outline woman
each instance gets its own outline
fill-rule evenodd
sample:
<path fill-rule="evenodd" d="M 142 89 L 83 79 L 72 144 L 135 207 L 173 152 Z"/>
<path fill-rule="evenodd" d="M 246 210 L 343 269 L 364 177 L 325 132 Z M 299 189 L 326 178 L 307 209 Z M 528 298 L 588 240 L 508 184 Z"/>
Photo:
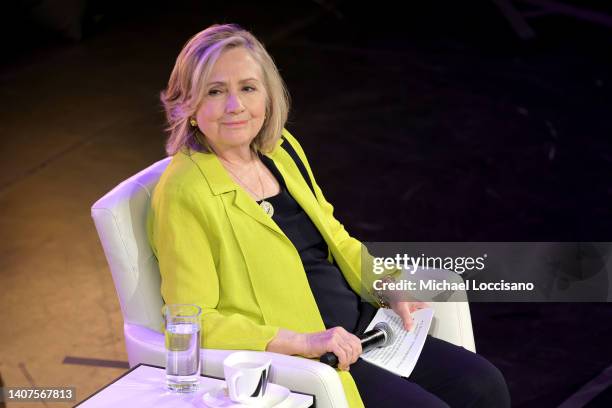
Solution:
<path fill-rule="evenodd" d="M 349 235 L 333 215 L 333 207 L 325 200 L 299 143 L 284 127 L 289 109 L 288 94 L 271 58 L 257 39 L 236 25 L 214 25 L 197 34 L 187 42 L 179 55 L 162 99 L 167 115 L 169 135 L 166 152 L 174 157 L 155 188 L 149 220 L 150 241 L 158 259 L 162 278 L 162 295 L 166 303 L 194 303 L 202 307 L 202 346 L 208 348 L 264 350 L 313 358 L 331 351 L 339 357 L 339 373 L 350 407 L 445 406 L 508 406 L 508 397 L 503 378 L 495 368 L 479 356 L 437 339 L 428 338 L 419 362 L 408 381 L 357 359 L 362 352 L 357 333 L 364 329 L 376 309 L 361 300 L 361 243 Z M 409 329 L 411 324 L 410 313 L 422 304 L 397 301 L 390 304 Z"/>

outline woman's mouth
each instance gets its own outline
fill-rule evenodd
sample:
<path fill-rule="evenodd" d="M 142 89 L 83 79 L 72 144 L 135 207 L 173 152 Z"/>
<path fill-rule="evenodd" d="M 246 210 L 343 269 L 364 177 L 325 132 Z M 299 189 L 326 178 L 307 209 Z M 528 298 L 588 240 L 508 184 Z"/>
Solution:
<path fill-rule="evenodd" d="M 225 126 L 230 127 L 241 127 L 247 124 L 248 120 L 244 120 L 244 121 L 223 122 L 222 124 Z"/>

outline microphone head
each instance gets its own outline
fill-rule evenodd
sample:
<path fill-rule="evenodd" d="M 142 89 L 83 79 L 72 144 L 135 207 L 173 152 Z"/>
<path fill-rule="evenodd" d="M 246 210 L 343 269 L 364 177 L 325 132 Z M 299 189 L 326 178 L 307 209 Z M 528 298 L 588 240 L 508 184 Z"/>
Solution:
<path fill-rule="evenodd" d="M 380 347 L 384 347 L 389 345 L 393 342 L 395 337 L 393 332 L 390 326 L 385 322 L 379 322 L 374 326 L 373 330 L 379 330 L 383 332 L 385 336 L 385 340 L 384 341 L 380 346 Z"/>

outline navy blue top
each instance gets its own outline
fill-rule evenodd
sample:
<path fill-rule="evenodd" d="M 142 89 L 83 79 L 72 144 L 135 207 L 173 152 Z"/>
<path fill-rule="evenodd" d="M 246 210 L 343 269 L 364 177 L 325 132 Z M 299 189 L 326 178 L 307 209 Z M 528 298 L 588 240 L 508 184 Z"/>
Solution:
<path fill-rule="evenodd" d="M 339 268 L 327 260 L 328 254 L 328 246 L 319 232 L 308 216 L 287 190 L 284 179 L 272 161 L 265 156 L 261 156 L 262 161 L 275 176 L 280 184 L 280 193 L 274 196 L 265 199 L 274 206 L 273 219 L 297 249 L 303 264 L 309 284 L 326 328 L 341 326 L 350 332 L 356 332 L 365 328 L 360 321 L 360 313 L 363 307 L 360 297 L 350 287 Z M 369 312 L 367 322 L 362 322 L 367 326 L 372 317 Z"/>

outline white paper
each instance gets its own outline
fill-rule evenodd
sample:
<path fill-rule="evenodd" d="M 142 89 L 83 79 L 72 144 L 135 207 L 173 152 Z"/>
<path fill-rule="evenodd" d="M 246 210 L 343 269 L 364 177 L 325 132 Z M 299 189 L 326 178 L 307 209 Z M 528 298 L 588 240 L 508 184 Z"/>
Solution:
<path fill-rule="evenodd" d="M 421 352 L 429 330 L 433 316 L 434 311 L 431 307 L 418 310 L 412 313 L 413 321 L 413 325 L 410 331 L 405 330 L 401 319 L 393 310 L 380 308 L 371 323 L 367 327 L 366 332 L 374 328 L 375 324 L 382 321 L 386 322 L 391 328 L 395 336 L 393 343 L 385 347 L 376 348 L 362 354 L 361 358 L 370 363 L 392 372 L 403 377 L 408 377 L 414 368 Z"/>

